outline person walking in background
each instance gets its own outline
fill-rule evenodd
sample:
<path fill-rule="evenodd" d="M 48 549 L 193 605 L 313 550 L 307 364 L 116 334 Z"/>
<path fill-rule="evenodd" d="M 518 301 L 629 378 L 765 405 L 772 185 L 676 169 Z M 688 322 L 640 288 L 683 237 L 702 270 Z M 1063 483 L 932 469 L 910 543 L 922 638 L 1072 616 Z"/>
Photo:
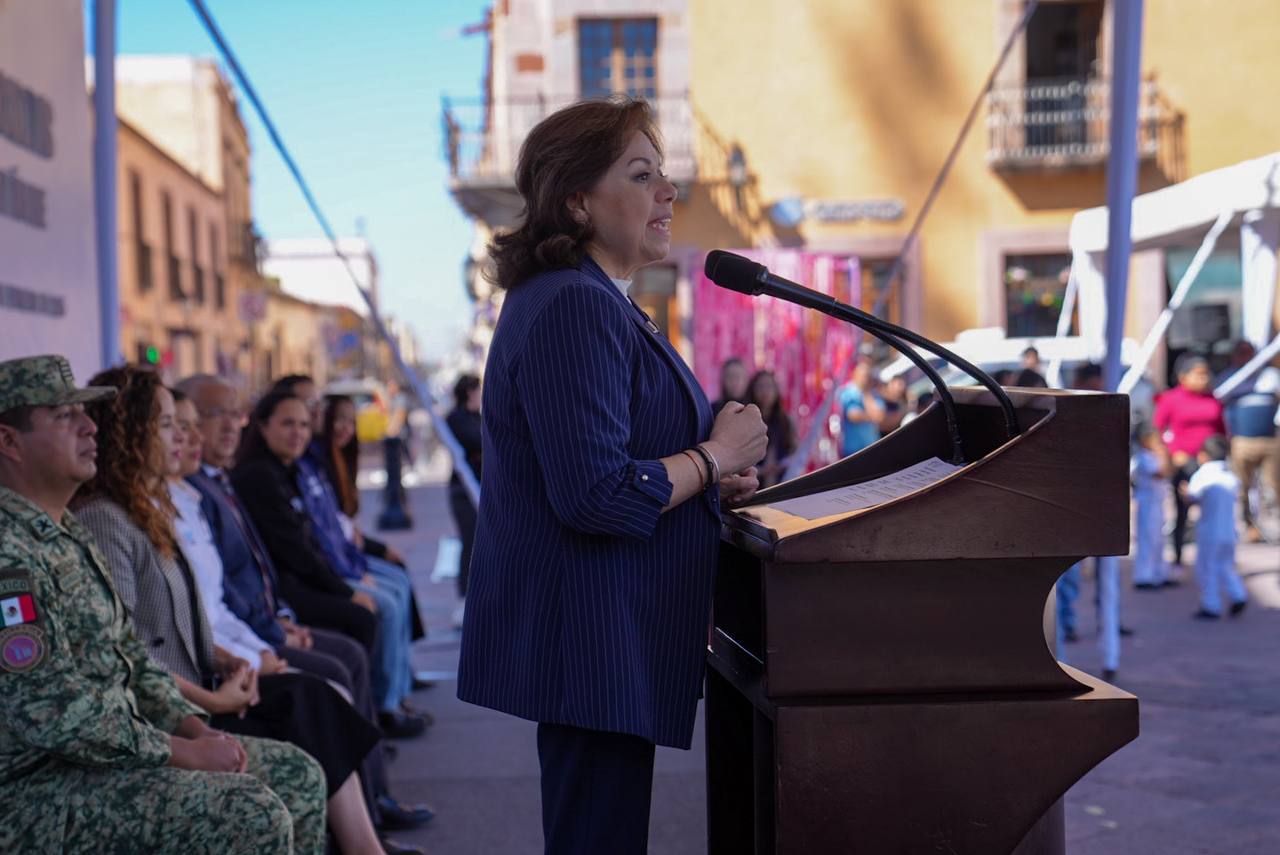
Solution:
<path fill-rule="evenodd" d="M 712 414 L 717 416 L 722 408 L 730 401 L 742 402 L 746 398 L 748 387 L 748 373 L 743 360 L 738 357 L 731 357 L 722 364 L 720 374 L 720 390 L 718 399 L 712 403 Z"/>
<path fill-rule="evenodd" d="M 902 425 L 910 410 L 907 384 L 905 375 L 899 374 L 891 378 L 885 383 L 881 393 L 883 404 L 883 414 L 878 425 L 881 437 L 887 435 Z"/>
<path fill-rule="evenodd" d="M 1199 468 L 1184 487 L 1186 500 L 1199 505 L 1200 513 L 1197 529 L 1196 575 L 1201 594 L 1200 607 L 1193 617 L 1206 620 L 1218 619 L 1222 612 L 1221 593 L 1224 587 L 1231 601 L 1230 614 L 1235 618 L 1247 606 L 1247 592 L 1235 567 L 1236 529 L 1235 504 L 1239 496 L 1239 482 L 1227 462 L 1229 444 L 1225 437 L 1215 434 L 1204 441 L 1198 454 Z"/>
<path fill-rule="evenodd" d="M 526 212 L 516 228 L 498 233 L 490 247 L 498 286 L 507 291 L 485 370 L 483 481 L 459 662 L 458 698 L 537 722 L 545 855 L 644 855 L 647 851 L 655 744 L 690 748 L 703 681 L 722 501 L 746 501 L 758 488 L 754 463 L 764 455 L 768 439 L 757 407 L 729 402 L 713 420 L 710 404 L 684 360 L 627 294 L 637 269 L 667 256 L 676 188 L 664 174 L 655 117 L 644 100 L 582 101 L 551 114 L 532 129 L 522 147 L 515 178 Z"/>
<path fill-rule="evenodd" d="M 1256 481 L 1269 486 L 1275 496 L 1280 500 L 1280 438 L 1277 434 L 1277 414 L 1280 407 L 1280 368 L 1267 366 L 1237 386 L 1224 401 L 1224 420 L 1230 434 L 1230 458 L 1241 484 L 1240 508 L 1247 542 L 1258 542 L 1262 539 L 1249 495 Z M 1254 357 L 1256 350 L 1250 342 L 1241 339 L 1233 350 L 1229 369 L 1216 379 L 1215 387 L 1225 381 Z"/>
<path fill-rule="evenodd" d="M 795 450 L 795 427 L 781 400 L 779 387 L 774 374 L 769 371 L 759 371 L 752 377 L 748 386 L 746 403 L 753 404 L 759 408 L 768 433 L 768 445 L 763 460 L 757 464 L 758 476 L 761 489 L 774 485 L 783 480 L 791 456 Z"/>
<path fill-rule="evenodd" d="M 1013 382 L 1014 386 L 1030 388 L 1043 388 L 1048 386 L 1043 370 L 1038 349 L 1033 346 L 1029 346 L 1021 353 L 1021 368 Z"/>
<path fill-rule="evenodd" d="M 458 378 L 453 388 L 454 404 L 446 419 L 449 428 L 465 454 L 465 465 L 469 467 L 477 483 L 481 480 L 482 458 L 481 382 L 475 375 L 465 374 Z M 455 461 L 449 484 L 449 507 L 462 544 L 456 590 L 462 602 L 452 616 L 455 627 L 462 627 L 474 543 L 477 518 L 476 508 L 462 484 Z"/>
<path fill-rule="evenodd" d="M 1153 421 L 1171 455 L 1173 468 L 1171 476 L 1176 512 L 1173 534 L 1174 564 L 1181 566 L 1188 516 L 1188 505 L 1183 488 L 1196 469 L 1196 457 L 1208 436 L 1226 433 L 1222 406 L 1212 393 L 1209 366 L 1205 358 L 1192 354 L 1182 354 L 1174 365 L 1179 385 L 1165 392 L 1157 401 Z"/>
<path fill-rule="evenodd" d="M 1164 560 L 1164 513 L 1171 467 L 1168 454 L 1154 425 L 1143 423 L 1134 430 L 1134 450 L 1130 470 L 1136 508 L 1134 527 L 1135 555 L 1133 565 L 1133 583 L 1137 590 L 1154 590 L 1176 582 L 1168 578 Z"/>
<path fill-rule="evenodd" d="M 863 357 L 857 362 L 850 380 L 837 393 L 837 402 L 841 415 L 841 456 L 846 457 L 871 445 L 880 437 L 879 425 L 884 415 L 883 401 L 873 392 L 874 382 L 870 358 Z"/>

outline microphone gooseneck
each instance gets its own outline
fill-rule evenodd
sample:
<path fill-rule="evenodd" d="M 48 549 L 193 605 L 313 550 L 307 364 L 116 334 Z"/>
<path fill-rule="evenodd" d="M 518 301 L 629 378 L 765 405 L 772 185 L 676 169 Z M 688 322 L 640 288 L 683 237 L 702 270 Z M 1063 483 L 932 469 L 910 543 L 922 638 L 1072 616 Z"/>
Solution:
<path fill-rule="evenodd" d="M 1018 434 L 1015 410 L 1005 390 L 984 371 L 948 349 L 910 330 L 875 317 L 826 295 L 772 274 L 766 267 L 739 255 L 715 249 L 707 255 L 705 274 L 719 286 L 755 296 L 765 294 L 834 316 L 860 327 L 898 350 L 926 374 L 937 389 L 947 420 L 954 446 L 958 448 L 959 433 L 952 396 L 939 375 L 914 349 L 906 346 L 903 341 L 909 342 L 949 362 L 967 373 L 992 392 L 1001 407 L 1008 437 L 1012 438 Z"/>

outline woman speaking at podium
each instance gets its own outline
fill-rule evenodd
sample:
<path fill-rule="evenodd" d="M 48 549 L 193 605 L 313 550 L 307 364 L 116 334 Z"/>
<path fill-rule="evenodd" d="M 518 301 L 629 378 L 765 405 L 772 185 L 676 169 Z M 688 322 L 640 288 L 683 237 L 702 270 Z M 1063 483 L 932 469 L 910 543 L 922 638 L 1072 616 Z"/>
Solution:
<path fill-rule="evenodd" d="M 482 409 L 485 462 L 458 677 L 460 699 L 536 721 L 547 855 L 645 853 L 655 744 L 689 748 L 702 683 L 722 501 L 744 501 L 758 488 L 753 464 L 765 455 L 766 431 L 757 408 L 731 402 L 713 422 L 709 402 L 683 360 L 626 293 L 636 269 L 667 256 L 676 189 L 663 172 L 660 142 L 649 106 L 637 100 L 579 102 L 550 116 L 533 128 L 522 148 L 515 178 L 526 208 L 518 228 L 493 239 L 496 285 L 508 290 L 487 361 Z"/>

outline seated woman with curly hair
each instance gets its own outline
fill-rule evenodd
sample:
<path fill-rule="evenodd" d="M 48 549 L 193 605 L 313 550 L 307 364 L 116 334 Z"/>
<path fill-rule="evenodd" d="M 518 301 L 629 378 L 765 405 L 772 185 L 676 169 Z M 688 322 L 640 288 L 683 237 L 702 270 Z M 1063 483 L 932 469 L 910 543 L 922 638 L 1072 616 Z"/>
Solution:
<path fill-rule="evenodd" d="M 120 389 L 116 397 L 86 407 L 98 430 L 99 463 L 95 477 L 81 487 L 72 504 L 105 555 L 116 588 L 148 653 L 173 674 L 184 696 L 211 714 L 212 727 L 241 735 L 248 754 L 276 739 L 296 744 L 321 763 L 327 784 L 329 823 L 344 853 L 382 853 L 355 771 L 380 734 L 325 682 L 307 674 L 283 673 L 261 676 L 248 663 L 213 644 L 209 621 L 194 577 L 175 541 L 173 509 L 165 479 L 181 465 L 174 433 L 174 398 L 153 371 L 124 366 L 95 375 L 93 383 Z M 323 838 L 299 843 L 299 851 L 323 852 Z"/>

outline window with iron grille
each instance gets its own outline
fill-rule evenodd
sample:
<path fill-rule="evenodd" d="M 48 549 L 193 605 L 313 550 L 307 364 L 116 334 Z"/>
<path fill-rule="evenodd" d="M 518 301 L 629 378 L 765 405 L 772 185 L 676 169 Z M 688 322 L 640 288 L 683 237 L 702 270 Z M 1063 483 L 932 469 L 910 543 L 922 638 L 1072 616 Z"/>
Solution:
<path fill-rule="evenodd" d="M 200 263 L 198 232 L 198 221 L 195 209 L 188 207 L 188 224 L 190 256 L 192 271 L 193 297 L 196 305 L 203 305 L 205 298 L 205 291 L 204 270 Z"/>
<path fill-rule="evenodd" d="M 653 100 L 657 95 L 656 55 L 658 26 L 657 18 L 640 19 L 583 19 L 578 21 L 578 43 L 580 95 L 584 98 L 595 98 L 621 94 Z"/>
<path fill-rule="evenodd" d="M 225 278 L 222 271 L 222 263 L 220 257 L 220 248 L 219 233 L 216 225 L 210 224 L 209 234 L 210 254 L 211 261 L 210 268 L 212 272 L 214 288 L 214 301 L 216 309 L 223 310 L 226 306 L 226 299 Z"/>
<path fill-rule="evenodd" d="M 186 297 L 182 284 L 182 275 L 181 262 L 175 252 L 173 229 L 173 208 L 171 195 L 165 190 L 161 195 L 162 205 L 162 216 L 164 247 L 166 261 L 169 296 L 172 301 L 184 301 Z"/>
<path fill-rule="evenodd" d="M 142 293 L 148 293 L 154 285 L 152 266 L 151 247 L 145 242 L 141 178 L 135 170 L 129 170 L 129 184 L 131 215 L 134 243 L 137 282 L 138 290 Z"/>

